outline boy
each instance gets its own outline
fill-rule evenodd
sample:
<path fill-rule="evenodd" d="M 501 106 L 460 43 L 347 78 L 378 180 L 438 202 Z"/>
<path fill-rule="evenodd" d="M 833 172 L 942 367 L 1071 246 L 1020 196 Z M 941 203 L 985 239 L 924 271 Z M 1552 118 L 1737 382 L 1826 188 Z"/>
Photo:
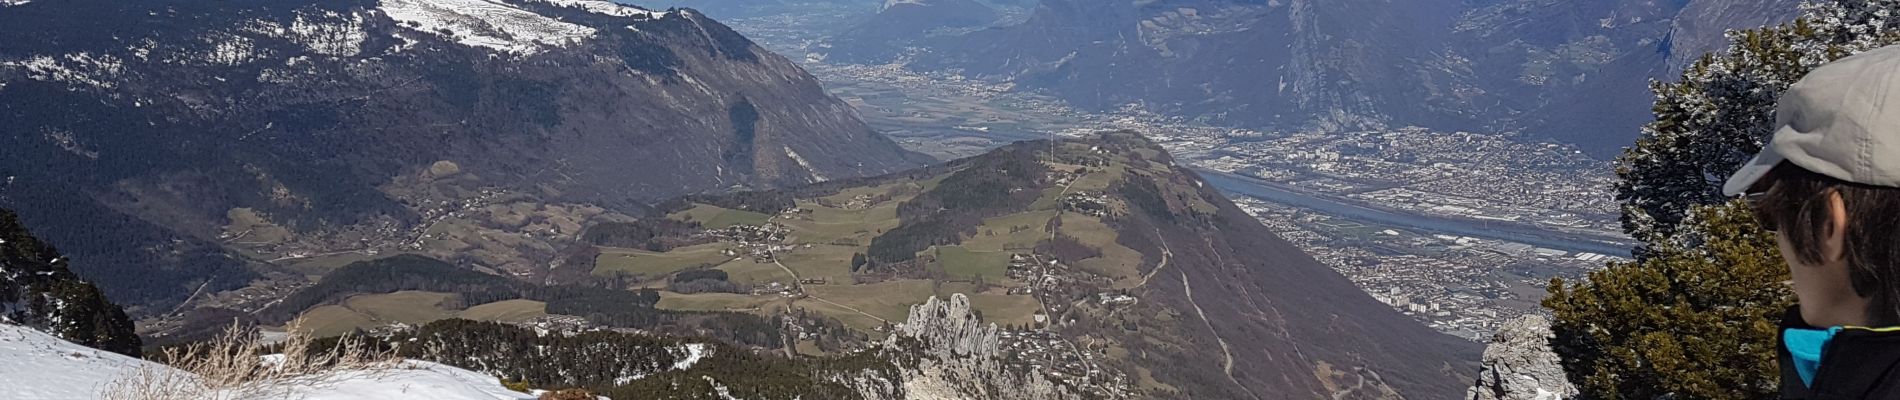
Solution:
<path fill-rule="evenodd" d="M 1780 357 L 1782 397 L 1786 399 L 1900 399 L 1900 328 L 1869 328 L 1900 326 L 1900 45 L 1871 51 L 1816 68 L 1782 95 L 1777 110 L 1777 129 L 1763 151 L 1728 180 L 1723 191 L 1748 199 L 1765 229 L 1776 232 L 1782 256 L 1787 261 L 1799 305 L 1789 310 L 1782 324 Z"/>

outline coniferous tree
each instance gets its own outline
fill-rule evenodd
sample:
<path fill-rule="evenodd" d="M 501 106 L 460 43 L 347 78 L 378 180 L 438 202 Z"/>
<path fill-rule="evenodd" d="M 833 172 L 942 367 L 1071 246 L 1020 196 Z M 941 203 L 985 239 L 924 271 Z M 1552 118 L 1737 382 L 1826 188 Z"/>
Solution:
<path fill-rule="evenodd" d="M 0 209 L 0 322 L 17 324 L 42 330 L 78 344 L 132 356 L 140 355 L 141 342 L 135 331 L 134 324 L 121 307 L 109 301 L 97 287 L 81 279 L 68 268 L 66 259 L 55 249 L 32 236 L 10 210 Z"/>
<path fill-rule="evenodd" d="M 1775 338 L 1778 318 L 1790 303 L 1790 293 L 1781 283 L 1788 278 L 1772 236 L 1761 231 L 1743 204 L 1698 207 L 1683 226 L 1700 232 L 1700 245 L 1690 248 L 1666 245 L 1652 249 L 1651 255 L 1636 263 L 1619 264 L 1590 274 L 1588 281 L 1571 284 L 1554 281 L 1544 305 L 1555 313 L 1553 348 L 1561 356 L 1570 380 L 1585 394 L 1602 399 L 1770 399 L 1778 393 Z"/>

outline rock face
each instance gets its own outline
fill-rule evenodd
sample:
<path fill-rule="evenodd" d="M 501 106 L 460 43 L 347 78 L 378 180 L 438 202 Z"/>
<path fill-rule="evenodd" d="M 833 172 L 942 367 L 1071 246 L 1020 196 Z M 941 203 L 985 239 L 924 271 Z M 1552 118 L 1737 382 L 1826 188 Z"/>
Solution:
<path fill-rule="evenodd" d="M 635 213 L 647 202 L 683 194 L 740 187 L 772 187 L 885 173 L 917 166 L 922 160 L 871 129 L 799 67 L 694 10 L 654 11 L 597 0 L 441 0 L 251 1 L 171 0 L 132 3 L 102 0 L 30 1 L 0 10 L 0 105 L 0 206 L 11 207 L 82 263 L 77 270 L 129 305 L 165 307 L 204 286 L 210 293 L 241 286 L 255 275 L 220 243 L 231 212 L 242 208 L 303 234 L 402 230 L 430 216 L 391 193 L 404 189 L 395 178 L 451 164 L 461 178 L 480 177 L 475 186 L 538 196 L 549 202 L 587 203 Z"/>
<path fill-rule="evenodd" d="M 953 399 L 1037 400 L 1080 399 L 1078 395 L 1048 380 L 1041 373 L 1007 365 L 998 351 L 999 335 L 997 325 L 981 322 L 974 314 L 968 298 L 962 294 L 954 294 L 946 301 L 933 296 L 924 303 L 913 306 L 907 319 L 886 341 L 886 347 L 896 349 L 900 357 L 914 357 L 915 363 L 899 362 L 903 377 L 902 388 L 906 399 L 920 400 Z M 879 385 L 869 385 L 863 390 L 867 398 L 877 398 Z"/>
<path fill-rule="evenodd" d="M 941 357 L 994 356 L 998 347 L 998 327 L 994 324 L 985 324 L 976 317 L 966 296 L 962 294 L 954 294 L 947 300 L 941 300 L 933 296 L 924 303 L 912 306 L 906 322 L 899 326 L 891 340 L 906 338 L 917 340 L 934 355 Z"/>
<path fill-rule="evenodd" d="M 1559 358 L 1551 349 L 1548 342 L 1552 334 L 1549 320 L 1539 315 L 1528 315 L 1502 324 L 1483 356 L 1483 368 L 1476 383 L 1469 391 L 1466 397 L 1472 400 L 1562 400 L 1574 397 L 1579 393 L 1567 380 Z"/>

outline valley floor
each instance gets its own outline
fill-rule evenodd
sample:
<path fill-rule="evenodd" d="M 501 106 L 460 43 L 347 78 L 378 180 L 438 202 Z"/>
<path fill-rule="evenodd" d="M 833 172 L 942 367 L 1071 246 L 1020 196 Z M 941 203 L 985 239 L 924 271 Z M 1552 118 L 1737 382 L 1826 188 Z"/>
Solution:
<path fill-rule="evenodd" d="M 804 66 L 823 81 L 832 92 L 858 108 L 867 121 L 908 148 L 945 159 L 974 155 L 1014 141 L 1078 135 L 1100 130 L 1131 129 L 1145 133 L 1194 167 L 1258 178 L 1298 192 L 1430 218 L 1519 226 L 1563 240 L 1547 241 L 1438 230 L 1313 208 L 1308 205 L 1229 193 L 1264 222 L 1383 301 L 1448 334 L 1480 341 L 1505 319 L 1539 310 L 1544 285 L 1553 277 L 1576 278 L 1627 255 L 1631 242 L 1620 233 L 1610 189 L 1613 179 L 1608 162 L 1592 159 L 1568 145 L 1526 141 L 1510 136 L 1405 129 L 1337 134 L 1285 134 L 1205 125 L 1128 108 L 1111 112 L 1082 111 L 1052 97 L 1013 91 L 1012 87 L 948 74 L 912 72 L 899 65 L 839 65 L 815 56 L 803 59 Z M 730 20 L 730 24 L 774 50 L 792 56 L 815 52 L 809 45 L 822 37 L 813 26 L 822 16 L 790 14 Z"/>

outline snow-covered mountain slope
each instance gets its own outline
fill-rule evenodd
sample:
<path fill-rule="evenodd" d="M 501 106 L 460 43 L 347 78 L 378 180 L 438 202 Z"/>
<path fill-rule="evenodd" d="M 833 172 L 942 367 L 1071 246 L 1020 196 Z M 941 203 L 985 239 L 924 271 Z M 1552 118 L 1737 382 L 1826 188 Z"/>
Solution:
<path fill-rule="evenodd" d="M 442 34 L 446 33 L 459 43 L 521 54 L 531 54 L 546 45 L 567 45 L 595 35 L 596 29 L 561 21 L 500 2 L 488 0 L 381 0 L 380 9 L 391 18 L 416 31 Z"/>
<path fill-rule="evenodd" d="M 399 368 L 387 370 L 338 372 L 313 379 L 314 384 L 286 385 L 283 391 L 275 392 L 284 394 L 283 398 L 310 400 L 372 400 L 395 399 L 484 400 L 528 400 L 537 398 L 530 394 L 513 391 L 501 386 L 497 378 L 479 373 L 440 364 L 418 361 L 405 361 Z"/>
<path fill-rule="evenodd" d="M 39 331 L 15 325 L 0 324 L 0 375 L 0 397 L 17 400 L 72 400 L 101 398 L 114 381 L 140 374 L 181 374 L 185 372 L 151 362 L 77 345 Z M 248 392 L 271 393 L 271 397 L 311 400 L 372 400 L 395 399 L 480 400 L 522 400 L 536 398 L 529 394 L 512 391 L 500 385 L 499 380 L 490 376 L 440 364 L 417 361 L 406 361 L 393 369 L 341 371 L 300 379 L 293 383 Z M 229 398 L 215 395 L 210 398 Z"/>
<path fill-rule="evenodd" d="M 655 11 L 596 0 L 528 0 L 158 1 L 64 0 L 23 3 L 0 11 L 0 112 L 0 178 L 0 207 L 14 208 L 48 240 L 85 265 L 73 266 L 136 316 L 169 311 L 193 293 L 211 294 L 246 286 L 255 274 L 219 240 L 235 209 L 246 209 L 324 244 L 306 254 L 361 250 L 361 246 L 407 247 L 433 207 L 404 196 L 433 191 L 407 178 L 443 162 L 470 188 L 533 194 L 544 202 L 590 204 L 622 213 L 638 213 L 646 203 L 688 193 L 782 186 L 894 172 L 926 162 L 875 131 L 798 66 L 694 10 Z M 551 265 L 554 250 L 542 247 L 526 256 L 489 265 Z M 485 193 L 450 191 L 450 205 Z"/>
<path fill-rule="evenodd" d="M 0 324 L 0 361 L 0 397 L 28 400 L 35 399 L 92 399 L 113 380 L 128 375 L 146 367 L 161 368 L 154 364 L 127 356 L 77 345 L 40 331 L 16 325 Z"/>

